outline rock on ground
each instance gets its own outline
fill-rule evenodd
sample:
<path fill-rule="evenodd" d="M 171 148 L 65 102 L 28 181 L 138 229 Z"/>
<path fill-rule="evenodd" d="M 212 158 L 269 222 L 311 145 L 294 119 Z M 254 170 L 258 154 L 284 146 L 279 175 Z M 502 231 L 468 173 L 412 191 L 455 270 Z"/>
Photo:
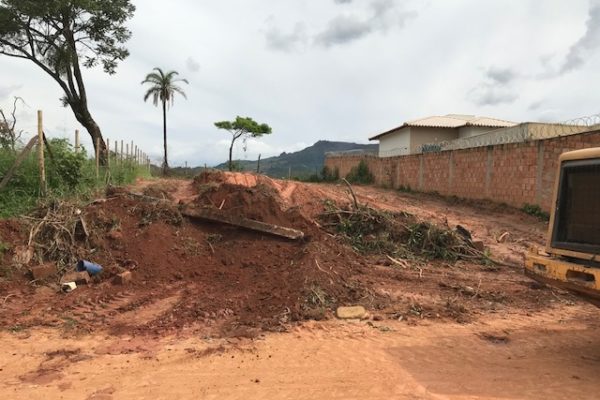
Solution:
<path fill-rule="evenodd" d="M 336 314 L 338 318 L 343 319 L 361 319 L 365 317 L 367 313 L 365 308 L 361 306 L 356 306 L 352 307 L 338 307 Z"/>

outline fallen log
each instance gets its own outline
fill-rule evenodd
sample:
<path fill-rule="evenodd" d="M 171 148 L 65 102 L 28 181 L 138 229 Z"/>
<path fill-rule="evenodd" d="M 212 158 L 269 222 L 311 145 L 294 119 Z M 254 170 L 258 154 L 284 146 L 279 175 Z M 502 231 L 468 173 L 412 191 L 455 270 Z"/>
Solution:
<path fill-rule="evenodd" d="M 304 238 L 304 233 L 301 231 L 276 225 L 266 223 L 246 218 L 231 215 L 226 211 L 217 209 L 205 208 L 187 208 L 182 211 L 182 215 L 191 218 L 201 219 L 206 221 L 226 224 L 282 237 L 293 240 L 298 240 Z"/>

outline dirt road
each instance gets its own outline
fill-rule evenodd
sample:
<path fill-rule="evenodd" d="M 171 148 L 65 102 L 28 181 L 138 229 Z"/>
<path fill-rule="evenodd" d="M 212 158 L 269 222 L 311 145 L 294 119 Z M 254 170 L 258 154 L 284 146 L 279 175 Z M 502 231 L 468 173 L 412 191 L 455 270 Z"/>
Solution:
<path fill-rule="evenodd" d="M 596 399 L 600 369 L 600 311 L 568 295 L 536 285 L 521 274 L 522 256 L 530 245 L 542 245 L 547 224 L 514 209 L 370 187 L 354 187 L 359 202 L 380 209 L 409 213 L 447 227 L 464 226 L 504 264 L 491 266 L 468 260 L 455 261 L 408 259 L 409 267 L 398 268 L 382 255 L 362 255 L 318 227 L 324 201 L 350 202 L 346 186 L 305 184 L 233 174 L 221 177 L 229 186 L 206 182 L 168 180 L 140 182 L 133 190 L 179 203 L 199 201 L 234 212 L 246 211 L 251 218 L 267 218 L 266 222 L 299 225 L 313 236 L 305 243 L 292 243 L 246 231 L 190 221 L 173 221 L 173 210 L 128 194 L 109 198 L 85 208 L 84 216 L 94 223 L 94 253 L 111 273 L 131 268 L 136 279 L 127 286 L 114 285 L 107 276 L 66 296 L 56 292 L 53 281 L 32 282 L 15 271 L 12 279 L 0 280 L 0 342 L 0 397 L 8 399 L 36 398 L 89 399 L 170 399 L 174 398 L 239 399 Z M 363 304 L 372 312 L 370 320 L 345 322 L 334 320 L 331 311 L 320 304 L 322 322 L 307 321 L 306 302 L 333 298 Z M 0 227 L 5 241 L 20 231 L 12 222 Z"/>
<path fill-rule="evenodd" d="M 176 398 L 221 399 L 542 399 L 598 399 L 598 378 L 600 371 L 600 326 L 596 309 L 578 305 L 530 317 L 525 316 L 506 319 L 485 318 L 470 325 L 430 323 L 414 327 L 397 322 L 349 323 L 333 322 L 309 323 L 283 334 L 270 334 L 256 340 L 204 340 L 197 338 L 119 338 L 88 336 L 64 339 L 58 331 L 39 331 L 4 334 L 0 337 L 4 350 L 0 355 L 0 394 L 3 399 L 172 399 Z"/>

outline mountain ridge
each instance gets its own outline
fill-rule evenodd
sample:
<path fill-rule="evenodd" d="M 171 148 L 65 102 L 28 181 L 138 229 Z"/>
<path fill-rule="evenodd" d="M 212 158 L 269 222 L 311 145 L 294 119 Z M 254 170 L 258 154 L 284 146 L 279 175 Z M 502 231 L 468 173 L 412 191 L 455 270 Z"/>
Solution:
<path fill-rule="evenodd" d="M 313 174 L 320 174 L 324 165 L 325 153 L 329 152 L 359 150 L 376 152 L 378 147 L 376 144 L 361 144 L 349 142 L 342 142 L 321 140 L 308 147 L 299 151 L 290 153 L 284 152 L 277 156 L 265 158 L 260 161 L 260 172 L 268 176 L 275 178 L 289 177 L 291 171 L 291 177 L 307 177 Z M 257 171 L 257 160 L 233 160 L 236 165 L 237 169 L 245 171 Z M 227 162 L 215 166 L 218 169 L 227 169 Z"/>

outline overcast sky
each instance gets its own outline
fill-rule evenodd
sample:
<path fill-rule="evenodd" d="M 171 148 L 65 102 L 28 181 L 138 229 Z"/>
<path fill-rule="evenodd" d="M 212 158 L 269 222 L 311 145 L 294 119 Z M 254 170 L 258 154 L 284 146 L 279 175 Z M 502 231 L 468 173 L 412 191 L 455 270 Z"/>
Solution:
<path fill-rule="evenodd" d="M 236 157 L 250 159 L 299 150 L 321 139 L 367 143 L 368 137 L 412 119 L 431 115 L 454 113 L 483 115 L 516 121 L 557 121 L 600 113 L 600 0 L 413 0 L 169 0 L 133 0 L 138 10 L 129 24 L 134 36 L 128 44 L 131 54 L 111 77 L 99 69 L 85 71 L 91 111 L 107 138 L 133 140 L 158 161 L 162 150 L 162 123 L 160 110 L 142 100 L 144 90 L 140 83 L 153 66 L 176 70 L 189 80 L 188 99 L 178 98 L 168 114 L 171 164 L 214 164 L 226 160 L 229 134 L 217 130 L 212 123 L 242 115 L 273 126 L 272 136 L 249 142 L 247 152 L 237 146 Z M 70 110 L 60 107 L 61 89 L 47 76 L 30 62 L 0 56 L 0 106 L 7 107 L 17 94 L 28 102 L 18 121 L 23 129 L 35 133 L 35 110 L 44 109 L 47 129 L 53 136 L 71 137 L 78 126 Z"/>

